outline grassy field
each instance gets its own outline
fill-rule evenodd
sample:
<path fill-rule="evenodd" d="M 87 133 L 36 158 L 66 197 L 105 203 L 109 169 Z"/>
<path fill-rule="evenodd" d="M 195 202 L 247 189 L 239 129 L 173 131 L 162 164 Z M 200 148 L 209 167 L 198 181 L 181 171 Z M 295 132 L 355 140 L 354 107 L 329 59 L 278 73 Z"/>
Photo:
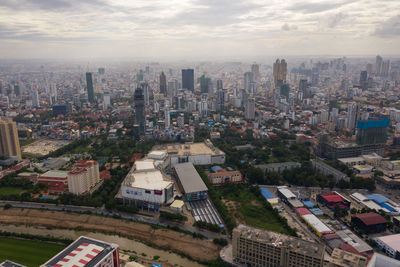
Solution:
<path fill-rule="evenodd" d="M 32 139 L 19 139 L 20 145 L 21 147 L 24 146 L 28 145 L 34 142 L 36 140 Z"/>
<path fill-rule="evenodd" d="M 10 195 L 17 194 L 17 195 L 22 193 L 26 190 L 20 188 L 14 187 L 0 187 L 0 195 Z"/>
<path fill-rule="evenodd" d="M 37 241 L 0 237 L 0 262 L 7 259 L 30 267 L 30 266 L 35 267 L 39 266 L 55 255 L 66 246 L 56 244 L 48 243 Z"/>
<path fill-rule="evenodd" d="M 270 210 L 266 209 L 254 195 L 254 194 L 247 189 L 239 187 L 234 188 L 221 188 L 217 190 L 222 190 L 221 195 L 225 201 L 229 212 L 236 220 L 242 223 L 252 226 L 272 231 L 288 234 L 287 230 L 283 227 L 275 214 Z"/>

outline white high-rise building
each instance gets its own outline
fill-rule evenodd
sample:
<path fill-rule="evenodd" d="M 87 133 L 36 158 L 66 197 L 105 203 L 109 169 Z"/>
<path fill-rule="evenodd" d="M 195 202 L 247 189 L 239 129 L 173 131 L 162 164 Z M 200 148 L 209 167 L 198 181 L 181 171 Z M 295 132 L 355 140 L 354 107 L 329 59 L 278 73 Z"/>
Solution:
<path fill-rule="evenodd" d="M 68 173 L 68 186 L 69 192 L 78 195 L 86 194 L 91 193 L 95 190 L 96 186 L 101 182 L 100 179 L 99 167 L 97 162 L 93 160 L 88 161 L 80 160 L 73 167 Z"/>
<path fill-rule="evenodd" d="M 356 125 L 359 113 L 359 107 L 357 103 L 355 102 L 351 102 L 353 103 L 349 103 L 347 111 L 348 111 L 347 118 L 347 123 L 346 127 L 348 128 L 350 132 L 354 133 L 356 128 Z"/>
<path fill-rule="evenodd" d="M 169 128 L 170 126 L 170 113 L 169 108 L 170 107 L 166 106 L 164 112 L 165 119 L 164 117 L 165 128 Z"/>
<path fill-rule="evenodd" d="M 244 75 L 244 88 L 247 93 L 251 95 L 255 94 L 254 93 L 255 87 L 254 79 L 254 75 L 253 72 L 246 72 Z"/>
<path fill-rule="evenodd" d="M 103 102 L 104 102 L 103 106 L 105 110 L 106 109 L 110 107 L 111 105 L 111 101 L 110 94 L 108 93 L 104 93 L 103 98 Z"/>

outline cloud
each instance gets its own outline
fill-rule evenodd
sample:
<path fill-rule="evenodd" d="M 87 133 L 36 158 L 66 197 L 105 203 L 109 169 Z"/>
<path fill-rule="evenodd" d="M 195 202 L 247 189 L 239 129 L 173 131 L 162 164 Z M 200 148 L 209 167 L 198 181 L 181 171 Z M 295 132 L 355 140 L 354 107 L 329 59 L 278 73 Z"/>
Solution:
<path fill-rule="evenodd" d="M 281 29 L 285 31 L 297 30 L 299 28 L 295 25 L 291 26 L 290 27 L 288 23 L 284 23 L 286 24 L 282 25 Z"/>
<path fill-rule="evenodd" d="M 352 3 L 353 1 L 342 2 L 340 1 L 330 1 L 328 2 L 300 2 L 295 4 L 288 8 L 288 10 L 309 14 L 323 12 L 338 8 L 345 5 Z"/>
<path fill-rule="evenodd" d="M 0 7 L 10 8 L 16 10 L 22 10 L 37 9 L 41 10 L 60 11 L 70 10 L 75 8 L 79 8 L 81 6 L 95 5 L 99 6 L 107 4 L 103 1 L 99 0 L 87 0 L 83 1 L 75 0 L 0 0 Z"/>
<path fill-rule="evenodd" d="M 400 15 L 397 15 L 385 21 L 379 25 L 376 29 L 374 33 L 374 35 L 381 37 L 387 38 L 392 37 L 399 37 L 400 35 Z"/>

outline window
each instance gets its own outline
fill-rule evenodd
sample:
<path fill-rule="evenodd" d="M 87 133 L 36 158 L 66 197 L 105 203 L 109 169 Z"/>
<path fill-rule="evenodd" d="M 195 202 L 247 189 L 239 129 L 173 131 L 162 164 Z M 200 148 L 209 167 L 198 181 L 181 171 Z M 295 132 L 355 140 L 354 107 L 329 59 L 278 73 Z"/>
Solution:
<path fill-rule="evenodd" d="M 145 190 L 146 195 L 147 194 L 151 194 L 151 191 L 149 190 Z"/>

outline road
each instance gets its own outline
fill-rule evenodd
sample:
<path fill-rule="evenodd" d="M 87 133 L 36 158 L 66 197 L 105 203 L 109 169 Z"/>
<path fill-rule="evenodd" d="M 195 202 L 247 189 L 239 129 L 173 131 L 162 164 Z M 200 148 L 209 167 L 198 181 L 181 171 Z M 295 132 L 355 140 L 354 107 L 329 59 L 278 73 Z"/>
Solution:
<path fill-rule="evenodd" d="M 120 216 L 120 218 L 148 224 L 152 224 L 161 226 L 165 227 L 169 227 L 176 226 L 183 230 L 195 233 L 201 234 L 210 239 L 217 238 L 226 237 L 221 234 L 203 230 L 197 228 L 190 225 L 185 225 L 177 223 L 169 222 L 162 222 L 157 218 L 145 216 L 139 214 L 135 214 L 117 211 L 109 211 L 101 206 L 100 208 L 85 206 L 63 205 L 59 205 L 48 203 L 26 202 L 0 200 L 0 206 L 5 206 L 3 205 L 9 204 L 13 207 L 19 208 L 36 209 L 43 209 L 55 211 L 64 211 L 80 213 L 88 213 L 100 215 L 105 216 Z"/>

